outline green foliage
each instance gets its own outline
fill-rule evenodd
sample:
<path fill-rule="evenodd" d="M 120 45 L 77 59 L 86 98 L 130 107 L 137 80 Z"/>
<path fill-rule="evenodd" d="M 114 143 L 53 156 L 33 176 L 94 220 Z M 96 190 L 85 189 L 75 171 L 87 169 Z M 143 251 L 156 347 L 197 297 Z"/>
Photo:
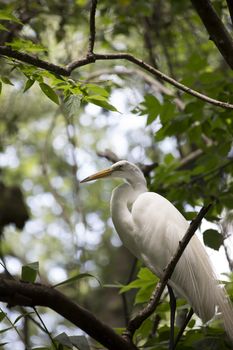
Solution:
<path fill-rule="evenodd" d="M 15 39 L 11 42 L 5 44 L 10 47 L 14 50 L 27 52 L 30 53 L 34 53 L 45 52 L 47 49 L 41 45 L 40 44 L 36 44 L 29 40 L 17 39 Z"/>
<path fill-rule="evenodd" d="M 39 269 L 39 262 L 34 262 L 26 265 L 22 266 L 22 270 L 21 277 L 23 281 L 28 282 L 35 282 Z"/>
<path fill-rule="evenodd" d="M 147 268 L 140 269 L 136 279 L 124 286 L 132 261 L 131 256 L 120 247 L 114 245 L 113 232 L 109 216 L 108 204 L 113 184 L 101 182 L 81 189 L 77 180 L 91 167 L 98 169 L 107 164 L 105 160 L 97 158 L 96 152 L 109 148 L 123 158 L 146 163 L 155 162 L 159 164 L 148 176 L 149 187 L 169 199 L 185 216 L 188 220 L 192 220 L 201 205 L 213 202 L 212 208 L 206 219 L 216 224 L 216 230 L 208 230 L 203 233 L 205 245 L 218 250 L 224 242 L 218 230 L 219 221 L 233 209 L 233 170 L 232 149 L 233 125 L 232 112 L 211 105 L 175 89 L 171 85 L 155 79 L 146 71 L 138 71 L 135 66 L 124 61 L 97 61 L 93 64 L 75 69 L 70 78 L 56 75 L 39 68 L 2 56 L 0 86 L 1 99 L 0 120 L 1 181 L 9 185 L 21 186 L 31 213 L 30 221 L 19 235 L 17 230 L 25 225 L 10 220 L 11 226 L 4 227 L 3 254 L 8 258 L 16 259 L 22 268 L 22 280 L 34 282 L 38 274 L 38 263 L 28 265 L 26 261 L 40 261 L 40 275 L 46 278 L 51 285 L 63 287 L 62 291 L 75 301 L 87 307 L 102 320 L 122 330 L 124 323 L 121 300 L 118 294 L 119 286 L 128 299 L 129 311 L 134 306 L 135 312 L 147 302 L 158 280 Z M 98 1 L 95 51 L 100 53 L 123 50 L 134 55 L 177 80 L 213 98 L 233 103 L 232 73 L 223 60 L 207 34 L 191 3 L 186 1 L 118 0 L 109 5 L 109 0 Z M 83 0 L 61 2 L 53 1 L 40 2 L 12 0 L 0 3 L 0 18 L 1 44 L 20 52 L 63 66 L 85 55 L 89 36 L 89 1 Z M 220 324 L 216 321 L 208 327 L 203 327 L 195 319 L 190 322 L 177 349 L 230 349 Z M 155 315 L 146 320 L 135 335 L 135 340 L 139 346 L 152 349 L 168 349 L 170 308 L 165 294 L 157 310 L 160 320 L 158 328 L 154 333 Z M 56 339 L 60 349 L 75 347 L 82 350 L 89 349 L 85 338 L 68 336 L 70 330 L 74 335 L 72 326 L 63 319 L 56 319 L 53 312 L 53 329 L 65 329 L 65 333 Z M 22 326 L 26 313 L 16 313 L 9 328 L 8 311 L 0 312 L 2 347 L 7 350 L 14 345 L 8 343 L 8 332 L 24 331 Z M 135 115 L 145 121 L 147 127 L 135 130 L 131 115 L 124 126 L 116 111 L 128 111 L 133 109 Z M 229 30 L 229 13 L 225 0 L 212 2 Z M 30 348 L 35 348 L 34 340 L 40 338 L 41 345 L 49 342 L 30 320 Z M 1 212 L 14 214 L 15 201 L 2 195 Z M 99 287 L 94 276 L 100 276 L 100 280 L 112 287 L 104 289 Z M 228 276 L 230 281 L 225 285 L 233 299 L 232 276 Z M 111 97 L 120 92 L 119 103 L 111 104 Z M 125 128 L 124 132 L 119 142 L 115 141 L 116 133 Z M 183 312 L 187 305 L 179 301 L 178 312 Z M 55 347 L 50 345 L 43 348 L 49 350 Z M 89 104 L 93 104 L 92 109 L 86 108 Z M 75 284 L 78 280 L 78 294 Z"/>

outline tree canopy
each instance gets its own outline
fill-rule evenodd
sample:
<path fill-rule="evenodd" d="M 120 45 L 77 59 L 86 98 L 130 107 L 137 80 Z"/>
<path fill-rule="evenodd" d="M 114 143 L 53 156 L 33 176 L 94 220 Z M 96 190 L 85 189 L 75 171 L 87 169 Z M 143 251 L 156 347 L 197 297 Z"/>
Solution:
<path fill-rule="evenodd" d="M 94 183 L 88 186 L 81 186 L 79 181 L 92 172 L 120 159 L 127 159 L 138 164 L 146 176 L 149 189 L 162 195 L 172 202 L 189 221 L 194 220 L 202 206 L 206 211 L 195 223 L 199 224 L 206 214 L 201 226 L 204 244 L 209 248 L 218 252 L 216 259 L 224 255 L 228 269 L 222 278 L 230 297 L 233 298 L 231 241 L 233 198 L 233 154 L 232 147 L 233 125 L 233 71 L 233 6 L 229 0 L 152 0 L 118 0 L 111 2 L 106 0 L 34 1 L 7 0 L 0 3 L 0 128 L 1 132 L 0 143 L 0 219 L 1 257 L 0 298 L 1 302 L 0 319 L 1 347 L 7 350 L 14 346 L 18 349 L 77 349 L 84 350 L 104 347 L 110 349 L 168 349 L 170 308 L 166 288 L 154 312 L 144 314 L 148 301 L 159 280 L 124 248 L 116 235 L 110 218 L 109 201 L 114 181 Z M 204 326 L 195 315 L 187 326 L 176 349 L 231 349 L 231 344 L 225 333 L 220 319 L 216 319 Z M 189 307 L 184 300 L 179 300 L 175 331 L 177 335 Z M 130 318 L 142 314 L 146 317 L 135 328 Z M 126 336 L 130 328 L 132 341 Z"/>

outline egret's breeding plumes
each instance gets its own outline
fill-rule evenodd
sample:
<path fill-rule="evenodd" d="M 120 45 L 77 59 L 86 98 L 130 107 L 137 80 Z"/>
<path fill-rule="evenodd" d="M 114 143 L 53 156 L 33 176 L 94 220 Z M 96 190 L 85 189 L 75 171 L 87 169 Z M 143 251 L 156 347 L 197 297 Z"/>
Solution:
<path fill-rule="evenodd" d="M 136 165 L 123 160 L 113 164 L 110 168 L 106 169 L 86 178 L 81 182 L 87 182 L 93 180 L 107 177 L 124 179 L 125 183 L 114 189 L 111 200 L 111 214 L 114 225 L 124 245 L 151 270 L 161 279 L 164 269 L 170 261 L 177 249 L 180 241 L 188 229 L 189 224 L 183 216 L 168 200 L 156 193 L 152 192 L 148 192 L 146 181 L 142 172 Z M 195 234 L 194 235 L 177 264 L 173 273 L 169 281 L 169 285 L 175 290 L 177 295 L 186 299 L 203 322 L 206 322 L 213 318 L 216 312 L 216 307 L 221 312 L 225 328 L 229 336 L 233 341 L 233 309 L 225 290 L 219 285 L 205 249 Z"/>

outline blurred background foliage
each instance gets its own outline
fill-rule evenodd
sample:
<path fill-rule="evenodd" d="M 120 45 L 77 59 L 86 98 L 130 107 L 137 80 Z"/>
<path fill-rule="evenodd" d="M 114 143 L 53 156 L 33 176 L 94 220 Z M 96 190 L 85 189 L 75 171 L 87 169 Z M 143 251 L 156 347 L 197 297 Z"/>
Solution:
<path fill-rule="evenodd" d="M 90 276 L 59 288 L 68 296 L 90 310 L 104 321 L 120 330 L 124 327 L 130 313 L 147 300 L 157 280 L 148 270 L 141 267 L 121 244 L 113 228 L 109 212 L 109 200 L 115 181 L 106 181 L 80 186 L 79 180 L 96 170 L 109 165 L 107 148 L 119 157 L 143 165 L 155 163 L 147 175 L 149 189 L 165 196 L 191 221 L 200 205 L 215 202 L 203 228 L 205 244 L 218 251 L 215 260 L 226 254 L 224 269 L 228 274 L 227 288 L 233 298 L 232 278 L 229 273 L 232 269 L 231 241 L 233 198 L 233 156 L 232 145 L 233 125 L 232 112 L 211 105 L 179 91 L 130 64 L 122 61 L 100 61 L 75 70 L 70 78 L 63 78 L 16 61 L 1 57 L 0 138 L 0 206 L 1 256 L 9 271 L 15 275 L 20 275 L 22 265 L 39 261 L 39 280 L 53 285 L 80 273 L 89 273 L 99 278 L 101 285 Z M 115 0 L 99 1 L 96 17 L 96 52 L 128 52 L 137 56 L 175 79 L 213 98 L 233 103 L 233 74 L 208 36 L 190 1 L 160 0 Z M 16 1 L 6 0 L 0 2 L 0 44 L 31 54 L 54 63 L 64 65 L 75 59 L 82 57 L 88 46 L 90 0 L 55 1 Z M 169 336 L 169 307 L 165 294 L 156 315 L 146 321 L 135 336 L 140 347 L 153 349 L 166 349 Z M 198 319 L 190 322 L 186 335 L 177 349 L 230 349 L 219 321 L 214 321 L 210 327 L 202 327 Z M 9 350 L 13 343 L 20 349 L 51 344 L 49 338 L 28 316 L 20 319 L 13 328 L 3 333 L 3 347 Z M 53 335 L 66 331 L 68 335 L 79 334 L 78 330 L 53 313 L 42 308 L 40 315 Z M 216 0 L 212 2 L 228 29 L 232 33 L 232 25 L 225 0 Z M 188 307 L 184 302 L 180 302 L 177 325 Z M 23 310 L 7 312 L 12 323 Z M 9 326 L 9 321 L 3 313 L 2 330 Z M 120 287 L 130 284 L 119 293 Z M 16 331 L 15 326 L 21 335 L 21 341 Z"/>

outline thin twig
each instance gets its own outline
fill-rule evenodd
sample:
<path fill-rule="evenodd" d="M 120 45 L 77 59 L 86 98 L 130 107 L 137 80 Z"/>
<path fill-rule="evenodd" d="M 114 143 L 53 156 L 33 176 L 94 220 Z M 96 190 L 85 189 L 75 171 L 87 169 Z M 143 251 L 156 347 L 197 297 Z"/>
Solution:
<path fill-rule="evenodd" d="M 202 208 L 195 219 L 191 223 L 187 231 L 184 236 L 180 242 L 176 252 L 165 269 L 164 272 L 164 276 L 160 280 L 157 285 L 151 297 L 149 302 L 144 309 L 139 312 L 134 318 L 132 318 L 125 333 L 124 332 L 124 337 L 129 341 L 131 340 L 135 332 L 141 325 L 155 310 L 158 305 L 161 296 L 176 266 L 186 247 L 198 228 L 201 221 L 209 210 L 211 206 L 211 203 L 207 206 Z"/>
<path fill-rule="evenodd" d="M 95 32 L 96 34 L 95 27 L 95 17 L 97 4 L 97 0 L 92 0 L 91 8 L 90 13 L 90 22 L 89 20 L 90 30 L 89 40 L 88 53 L 86 54 L 90 55 L 93 54 L 94 47 L 95 41 Z"/>
<path fill-rule="evenodd" d="M 58 348 L 53 338 L 52 337 L 52 336 L 43 320 L 36 308 L 37 307 L 33 307 L 33 309 L 35 313 L 40 321 L 45 332 L 47 334 L 51 341 L 55 349 L 57 350 Z"/>

